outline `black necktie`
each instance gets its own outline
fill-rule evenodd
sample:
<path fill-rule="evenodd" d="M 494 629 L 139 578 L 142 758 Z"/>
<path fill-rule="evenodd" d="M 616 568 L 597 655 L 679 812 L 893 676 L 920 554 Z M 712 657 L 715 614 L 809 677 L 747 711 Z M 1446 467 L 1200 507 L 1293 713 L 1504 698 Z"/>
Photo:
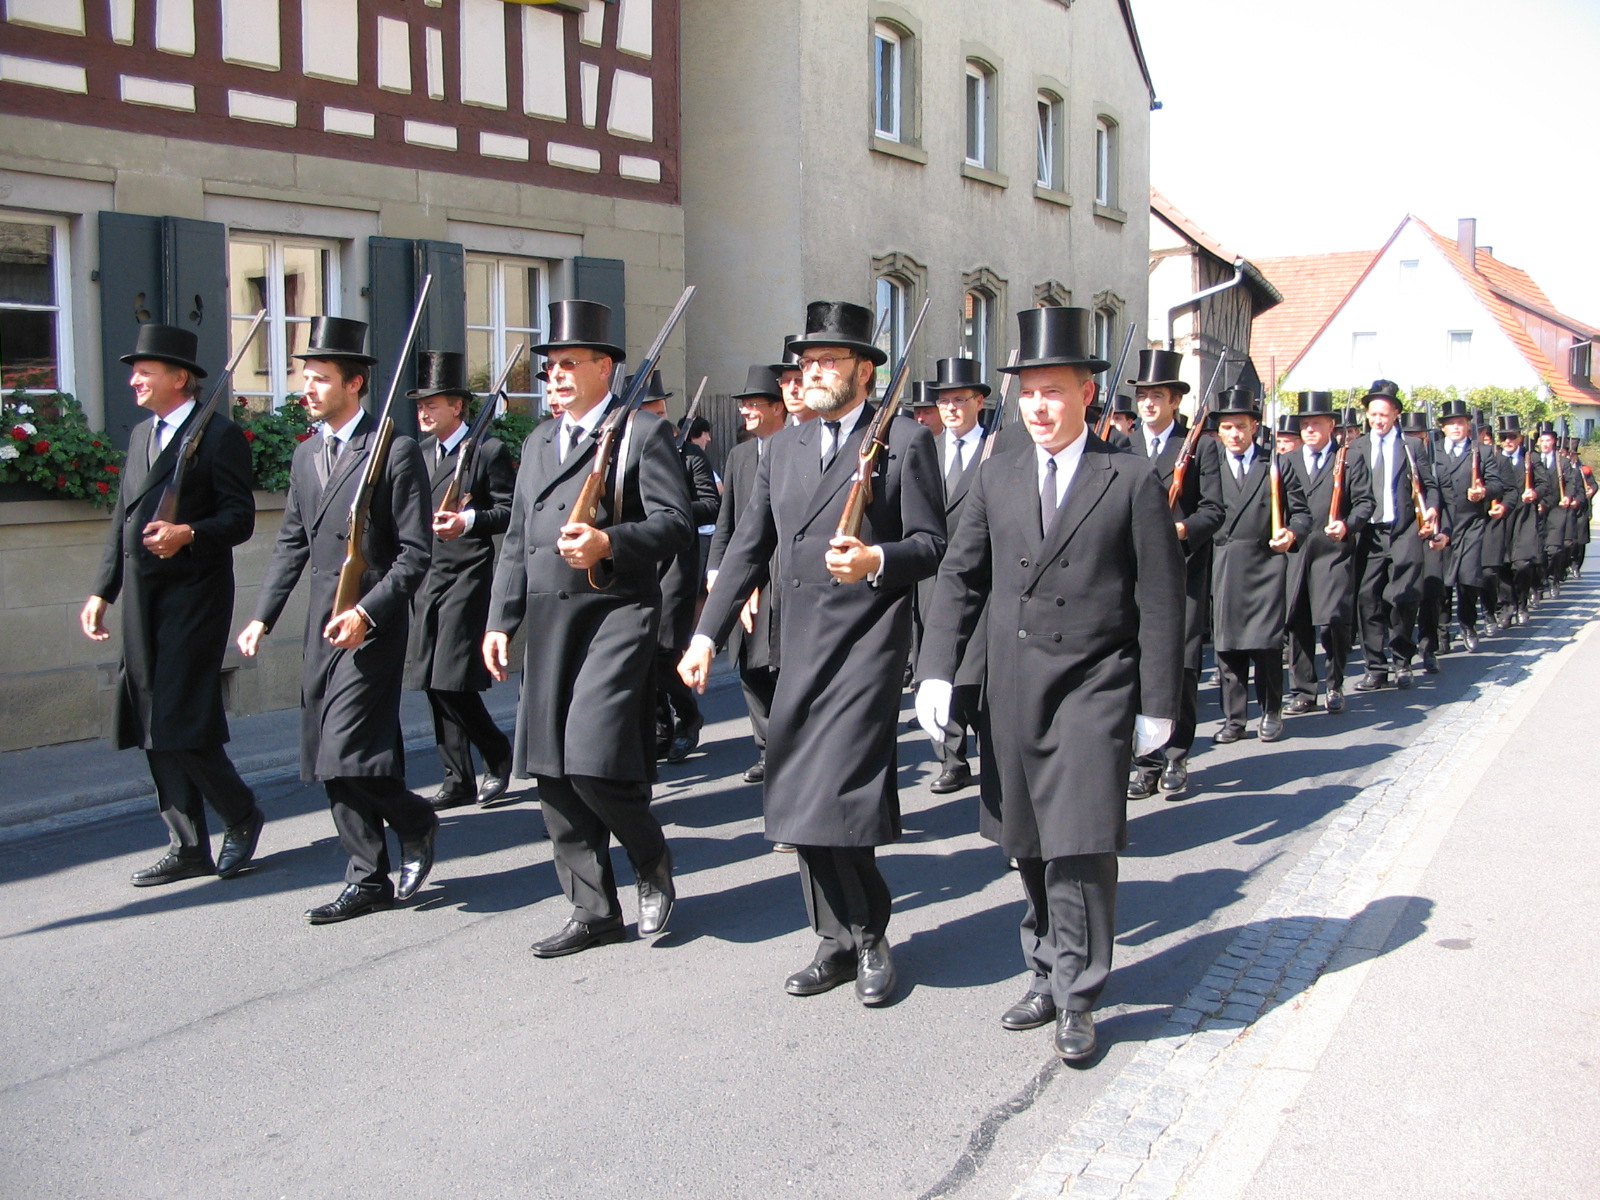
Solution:
<path fill-rule="evenodd" d="M 448 447 L 441 441 L 438 445 L 438 462 L 441 465 L 453 455 L 453 449 Z"/>
<path fill-rule="evenodd" d="M 318 461 L 318 472 L 321 484 L 325 487 L 330 478 L 339 455 L 340 443 L 338 438 L 330 435 L 325 437 Z"/>
<path fill-rule="evenodd" d="M 1234 474 L 1236 480 L 1242 481 L 1244 473 L 1245 456 L 1241 453 L 1236 453 L 1233 455 L 1234 463 Z"/>
<path fill-rule="evenodd" d="M 157 418 L 151 436 L 149 448 L 148 463 L 152 466 L 161 452 L 161 439 L 166 426 L 164 419 Z"/>
<path fill-rule="evenodd" d="M 1047 459 L 1045 466 L 1045 476 L 1041 488 L 1040 508 L 1041 536 L 1048 531 L 1058 508 L 1057 473 L 1057 463 L 1054 457 Z"/>
<path fill-rule="evenodd" d="M 569 442 L 565 457 L 569 457 L 576 452 L 585 432 L 584 428 L 580 424 L 573 423 L 569 428 Z"/>
<path fill-rule="evenodd" d="M 949 465 L 945 478 L 945 490 L 947 498 L 958 485 L 962 474 L 961 455 L 961 442 L 957 439 L 951 452 Z"/>
<path fill-rule="evenodd" d="M 826 471 L 831 465 L 838 453 L 840 436 L 841 421 L 824 421 L 824 426 L 828 435 L 829 441 L 823 463 L 823 470 Z"/>

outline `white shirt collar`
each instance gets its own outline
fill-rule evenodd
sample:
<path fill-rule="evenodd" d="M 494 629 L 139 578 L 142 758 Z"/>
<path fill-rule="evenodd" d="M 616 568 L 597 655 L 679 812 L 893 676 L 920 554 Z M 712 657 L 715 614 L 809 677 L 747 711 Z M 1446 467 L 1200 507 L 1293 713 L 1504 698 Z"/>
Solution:
<path fill-rule="evenodd" d="M 323 438 L 333 437 L 342 443 L 348 443 L 353 436 L 357 425 L 365 415 L 365 411 L 358 404 L 356 414 L 343 426 L 337 429 L 332 429 L 326 421 L 323 422 Z"/>
<path fill-rule="evenodd" d="M 453 452 L 461 443 L 470 431 L 466 422 L 462 421 L 448 438 L 439 442 L 440 447 L 447 452 Z"/>
<path fill-rule="evenodd" d="M 159 422 L 163 422 L 166 431 L 173 431 L 182 426 L 196 406 L 197 402 L 192 399 L 188 399 L 163 417 L 154 418 Z"/>
<path fill-rule="evenodd" d="M 1148 425 L 1144 426 L 1145 436 L 1147 446 L 1157 441 L 1161 442 L 1164 446 L 1176 427 L 1175 421 L 1169 421 L 1165 427 L 1158 431 L 1152 431 Z"/>
<path fill-rule="evenodd" d="M 580 419 L 569 411 L 564 414 L 562 432 L 569 441 L 573 427 L 581 428 L 586 434 L 593 434 L 609 409 L 613 398 L 612 394 L 608 394 L 602 401 L 596 404 Z"/>
<path fill-rule="evenodd" d="M 1075 440 L 1053 456 L 1042 446 L 1035 444 L 1038 484 L 1042 488 L 1047 468 L 1046 464 L 1053 459 L 1056 464 L 1058 500 L 1065 497 L 1068 485 L 1079 465 L 1087 443 L 1087 424 Z"/>

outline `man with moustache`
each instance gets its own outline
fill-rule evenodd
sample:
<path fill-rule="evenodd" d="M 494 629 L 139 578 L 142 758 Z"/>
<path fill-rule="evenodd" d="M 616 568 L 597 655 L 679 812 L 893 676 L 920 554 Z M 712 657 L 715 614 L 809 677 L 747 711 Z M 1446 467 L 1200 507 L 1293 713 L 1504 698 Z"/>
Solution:
<path fill-rule="evenodd" d="M 1326 711 L 1334 715 L 1344 708 L 1344 673 L 1351 647 L 1351 625 L 1355 609 L 1356 549 L 1373 503 L 1364 461 L 1346 452 L 1341 482 L 1338 445 L 1334 437 L 1336 420 L 1332 392 L 1310 391 L 1298 394 L 1298 432 L 1302 445 L 1298 451 L 1280 456 L 1281 470 L 1292 475 L 1306 497 L 1310 520 L 1308 537 L 1288 559 L 1287 620 L 1291 692 L 1284 711 L 1297 715 L 1317 708 L 1316 631 L 1321 627 L 1327 688 Z M 1336 481 L 1340 494 L 1335 506 Z"/>
<path fill-rule="evenodd" d="M 196 418 L 204 370 L 196 361 L 197 335 L 176 326 L 141 325 L 133 352 L 125 356 L 136 403 L 154 416 L 132 429 L 103 559 L 79 619 L 84 636 L 99 643 L 111 638 L 104 620 L 107 606 L 123 598 L 123 650 L 114 698 L 114 747 L 143 747 L 169 838 L 168 850 L 159 861 L 132 874 L 133 886 L 155 886 L 204 875 L 234 878 L 252 859 L 265 820 L 253 793 L 240 777 L 223 747 L 230 738 L 221 695 L 221 673 L 234 599 L 233 548 L 249 540 L 255 520 L 250 447 L 240 430 L 220 412 L 208 423 L 184 477 L 175 521 L 160 520 L 156 512 Z M 205 811 L 208 801 L 226 825 L 220 853 L 213 864 Z"/>
<path fill-rule="evenodd" d="M 1164 748 L 1137 757 L 1126 788 L 1128 799 L 1149 798 L 1159 789 L 1175 800 L 1186 790 L 1188 777 L 1187 759 L 1193 745 L 1197 720 L 1199 678 L 1211 611 L 1212 538 L 1223 519 L 1218 446 L 1214 438 L 1201 435 L 1185 474 L 1183 487 L 1171 516 L 1185 559 L 1185 633 L 1181 697 L 1176 726 Z M 1130 452 L 1151 462 L 1163 490 L 1169 490 L 1188 430 L 1178 408 L 1190 385 L 1180 378 L 1182 355 L 1160 349 L 1140 351 L 1134 386 L 1139 419 L 1130 438 Z"/>
<path fill-rule="evenodd" d="M 485 436 L 476 449 L 461 488 L 466 505 L 457 513 L 440 508 L 456 474 L 463 443 L 469 434 L 468 409 L 473 394 L 467 386 L 465 355 L 456 352 L 422 351 L 417 358 L 417 388 L 406 394 L 416 405 L 424 465 L 429 469 L 434 542 L 428 574 L 413 599 L 405 682 L 408 689 L 426 692 L 445 777 L 431 803 L 435 811 L 472 803 L 489 806 L 504 794 L 510 782 L 512 746 L 486 709 L 482 695 L 492 684 L 480 652 L 487 619 L 495 556 L 494 538 L 508 527 L 515 472 L 508 449 L 497 439 Z M 486 767 L 480 790 L 472 754 L 475 746 Z M 496 404 L 496 396 L 487 396 L 483 403 Z"/>
<path fill-rule="evenodd" d="M 773 436 L 784 427 L 786 413 L 778 368 L 758 365 L 749 368 L 744 390 L 734 394 L 744 430 L 749 436 L 731 450 L 725 464 L 724 489 L 708 559 L 708 585 L 713 587 L 728 546 L 753 495 L 757 470 Z M 773 652 L 771 588 L 753 588 L 740 611 L 739 620 L 730 632 L 727 643 L 728 653 L 737 666 L 759 757 L 742 776 L 748 784 L 765 780 L 765 755 L 771 704 L 776 679 Z"/>
<path fill-rule="evenodd" d="M 1006 682 L 989 690 L 992 761 L 983 764 L 1002 778 L 996 804 L 986 793 L 982 830 L 1016 860 L 1027 904 L 1020 931 L 1029 989 L 1001 1018 L 1003 1028 L 1022 1031 L 1055 1022 L 1054 1049 L 1071 1065 L 1090 1061 L 1098 1047 L 1092 1011 L 1111 971 L 1118 853 L 1127 843 L 1125 788 L 1133 752 L 1153 752 L 1168 737 L 1179 714 L 1184 657 L 1184 565 L 1170 508 L 1149 463 L 1096 438 L 1084 421 L 1096 374 L 1109 364 L 1092 356 L 1092 315 L 1084 309 L 1040 308 L 1019 313 L 1020 359 L 1020 409 L 1031 444 L 996 452 L 981 465 L 940 571 L 924 647 L 916 710 L 932 737 L 947 723 L 954 674 L 986 610 L 989 678 Z"/>
<path fill-rule="evenodd" d="M 877 408 L 867 401 L 885 353 L 870 340 L 874 314 L 856 303 L 816 302 L 808 306 L 805 336 L 793 343 L 805 375 L 805 399 L 821 419 L 776 434 L 758 468 L 754 492 L 730 543 L 680 672 L 690 685 L 704 689 L 715 644 L 727 636 L 751 590 L 770 585 L 782 593 L 782 638 L 786 651 L 772 703 L 765 783 L 766 837 L 796 846 L 807 910 L 820 941 L 812 962 L 787 978 L 784 988 L 794 996 L 815 996 L 854 978 L 857 998 L 866 1006 L 885 1004 L 894 993 L 895 971 L 886 936 L 892 897 L 875 861 L 875 848 L 900 836 L 895 737 L 905 666 L 910 650 L 912 596 L 916 583 L 934 573 L 945 547 L 944 507 L 936 447 L 929 431 L 906 419 L 887 423 L 858 537 L 835 533 Z"/>
<path fill-rule="evenodd" d="M 1378 379 L 1362 398 L 1370 431 L 1353 444 L 1347 460 L 1360 457 L 1370 479 L 1375 507 L 1358 549 L 1358 604 L 1366 672 L 1354 686 L 1356 691 L 1373 691 L 1388 685 L 1392 658 L 1395 686 L 1403 690 L 1413 686 L 1412 661 L 1419 648 L 1413 639 L 1422 592 L 1425 541 L 1438 533 L 1439 498 L 1436 483 L 1427 467 L 1426 448 L 1419 440 L 1406 436 L 1396 427 L 1401 409 L 1398 384 Z M 1414 474 L 1424 502 L 1420 528 L 1412 488 Z"/>
<path fill-rule="evenodd" d="M 619 433 L 596 525 L 574 519 L 573 509 L 594 464 L 601 425 L 622 403 L 609 389 L 614 367 L 626 353 L 611 337 L 611 309 L 594 301 L 568 300 L 550 304 L 550 340 L 532 349 L 547 358 L 551 387 L 565 414 L 534 429 L 524 445 L 507 529 L 495 573 L 482 657 L 495 679 L 507 679 L 509 642 L 520 626 L 528 626 L 514 755 L 516 774 L 536 778 L 558 879 L 573 911 L 561 930 L 530 947 L 539 958 L 558 957 L 625 940 L 626 933 L 609 851 L 613 835 L 627 853 L 637 878 L 639 935 L 650 936 L 665 928 L 675 902 L 671 852 L 649 802 L 656 769 L 654 671 L 662 602 L 661 565 L 694 544 L 687 487 L 670 422 L 640 410 Z"/>
<path fill-rule="evenodd" d="M 304 651 L 300 768 L 303 781 L 323 781 L 341 843 L 349 857 L 344 889 L 336 899 L 303 914 L 312 925 L 334 923 L 392 907 L 395 900 L 410 899 L 433 868 L 438 819 L 428 804 L 406 788 L 399 710 L 407 649 L 411 600 L 427 573 L 432 547 L 427 471 L 415 440 L 395 435 L 374 491 L 362 546 L 368 566 L 355 607 L 333 612 L 351 509 L 379 440 L 377 421 L 361 406 L 376 360 L 364 351 L 367 327 L 360 321 L 321 316 L 311 321 L 309 347 L 301 353 L 308 411 L 322 422 L 318 435 L 300 444 L 293 457 L 288 501 L 253 618 L 237 639 L 242 653 L 253 658 L 263 637 L 271 631 L 309 562 L 312 580 L 302 641 Z M 390 883 L 385 824 L 399 835 L 401 868 L 397 886 Z"/>
<path fill-rule="evenodd" d="M 1456 616 L 1465 648 L 1471 653 L 1479 648 L 1478 619 L 1480 597 L 1488 571 L 1484 563 L 1484 541 L 1490 522 L 1490 508 L 1502 499 L 1505 487 L 1493 454 L 1486 454 L 1471 436 L 1472 416 L 1464 401 L 1446 401 L 1440 410 L 1439 420 L 1445 439 L 1436 461 L 1442 506 L 1450 529 L 1443 579 L 1446 589 L 1454 589 Z"/>

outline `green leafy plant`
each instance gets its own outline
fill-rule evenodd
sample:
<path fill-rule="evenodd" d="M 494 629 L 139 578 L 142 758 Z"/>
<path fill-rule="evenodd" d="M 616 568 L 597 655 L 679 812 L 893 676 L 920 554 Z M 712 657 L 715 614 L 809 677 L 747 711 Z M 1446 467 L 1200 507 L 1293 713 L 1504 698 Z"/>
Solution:
<path fill-rule="evenodd" d="M 28 482 L 60 497 L 85 500 L 107 510 L 115 504 L 124 454 L 113 446 L 102 432 L 91 429 L 80 404 L 70 394 L 25 392 L 26 380 L 18 380 L 22 386 L 0 395 L 0 482 Z"/>
<path fill-rule="evenodd" d="M 491 424 L 490 431 L 491 435 L 502 442 L 507 448 L 514 464 L 520 467 L 520 459 L 523 443 L 538 423 L 538 419 L 530 414 L 512 411 L 508 411 L 495 419 Z"/>
<path fill-rule="evenodd" d="M 236 404 L 232 415 L 251 447 L 255 486 L 262 491 L 283 492 L 288 491 L 292 458 L 296 445 L 312 436 L 314 426 L 303 397 L 289 396 L 278 410 L 267 412 L 256 411 L 242 402 Z"/>

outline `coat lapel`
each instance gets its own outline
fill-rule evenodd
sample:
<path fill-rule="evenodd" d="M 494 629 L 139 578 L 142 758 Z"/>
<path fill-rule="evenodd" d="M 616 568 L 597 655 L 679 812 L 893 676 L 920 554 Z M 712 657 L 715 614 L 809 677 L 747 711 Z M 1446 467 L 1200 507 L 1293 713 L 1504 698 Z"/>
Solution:
<path fill-rule="evenodd" d="M 141 498 L 156 486 L 163 483 L 171 474 L 183 439 L 199 411 L 198 403 L 184 423 L 174 433 L 158 456 L 154 463 L 148 465 L 147 472 L 139 479 L 126 505 L 130 512 Z M 139 446 L 137 462 L 142 464 L 148 457 L 149 438 L 154 434 L 154 424 L 153 420 L 144 422 L 138 427 L 144 434 Z M 129 461 L 133 461 L 132 440 L 131 436 Z"/>
<path fill-rule="evenodd" d="M 1029 582 L 1030 587 L 1038 580 L 1047 565 L 1062 552 L 1104 495 L 1114 474 L 1109 455 L 1114 452 L 1104 443 L 1091 443 L 1085 449 L 1066 495 L 1058 507 L 1055 517 L 1044 534 Z M 1031 490 L 1037 503 L 1038 489 L 1036 484 Z"/>
<path fill-rule="evenodd" d="M 372 417 L 368 414 L 364 414 L 351 438 L 336 462 L 332 472 L 318 499 L 311 523 L 313 528 L 317 527 L 324 516 L 331 501 L 340 491 L 345 481 L 354 471 L 363 466 L 368 454 L 368 442 L 372 432 Z M 313 456 L 321 454 L 323 439 L 319 436 Z"/>
<path fill-rule="evenodd" d="M 558 462 L 556 443 L 564 423 L 561 419 L 553 419 L 544 423 L 551 428 L 545 437 L 542 449 L 541 470 L 544 479 L 535 490 L 535 500 L 543 500 L 556 487 L 580 471 L 586 471 L 591 468 L 598 446 L 598 436 L 585 437 L 576 451 Z M 603 426 L 605 418 L 619 401 L 613 396 L 608 398 L 606 412 L 595 426 L 597 432 Z M 620 450 L 622 442 L 620 435 L 616 444 Z"/>
<path fill-rule="evenodd" d="M 839 492 L 854 479 L 858 466 L 859 451 L 875 412 L 874 406 L 868 402 L 862 408 L 854 428 L 826 471 L 821 471 L 822 419 L 808 422 L 805 431 L 813 433 L 810 439 L 802 437 L 802 444 L 808 442 L 812 448 L 809 461 L 810 478 L 817 480 L 811 492 L 800 527 L 808 527 Z M 808 461 L 802 457 L 802 472 L 807 470 Z"/>
<path fill-rule="evenodd" d="M 1225 529 L 1230 535 L 1234 533 L 1242 516 L 1253 504 L 1269 474 L 1268 462 L 1266 457 L 1258 453 L 1243 479 L 1237 483 L 1233 482 L 1232 463 L 1225 463 L 1223 470 L 1225 477 L 1225 486 L 1233 488 L 1238 498 L 1236 502 L 1227 506 L 1228 511 Z"/>

